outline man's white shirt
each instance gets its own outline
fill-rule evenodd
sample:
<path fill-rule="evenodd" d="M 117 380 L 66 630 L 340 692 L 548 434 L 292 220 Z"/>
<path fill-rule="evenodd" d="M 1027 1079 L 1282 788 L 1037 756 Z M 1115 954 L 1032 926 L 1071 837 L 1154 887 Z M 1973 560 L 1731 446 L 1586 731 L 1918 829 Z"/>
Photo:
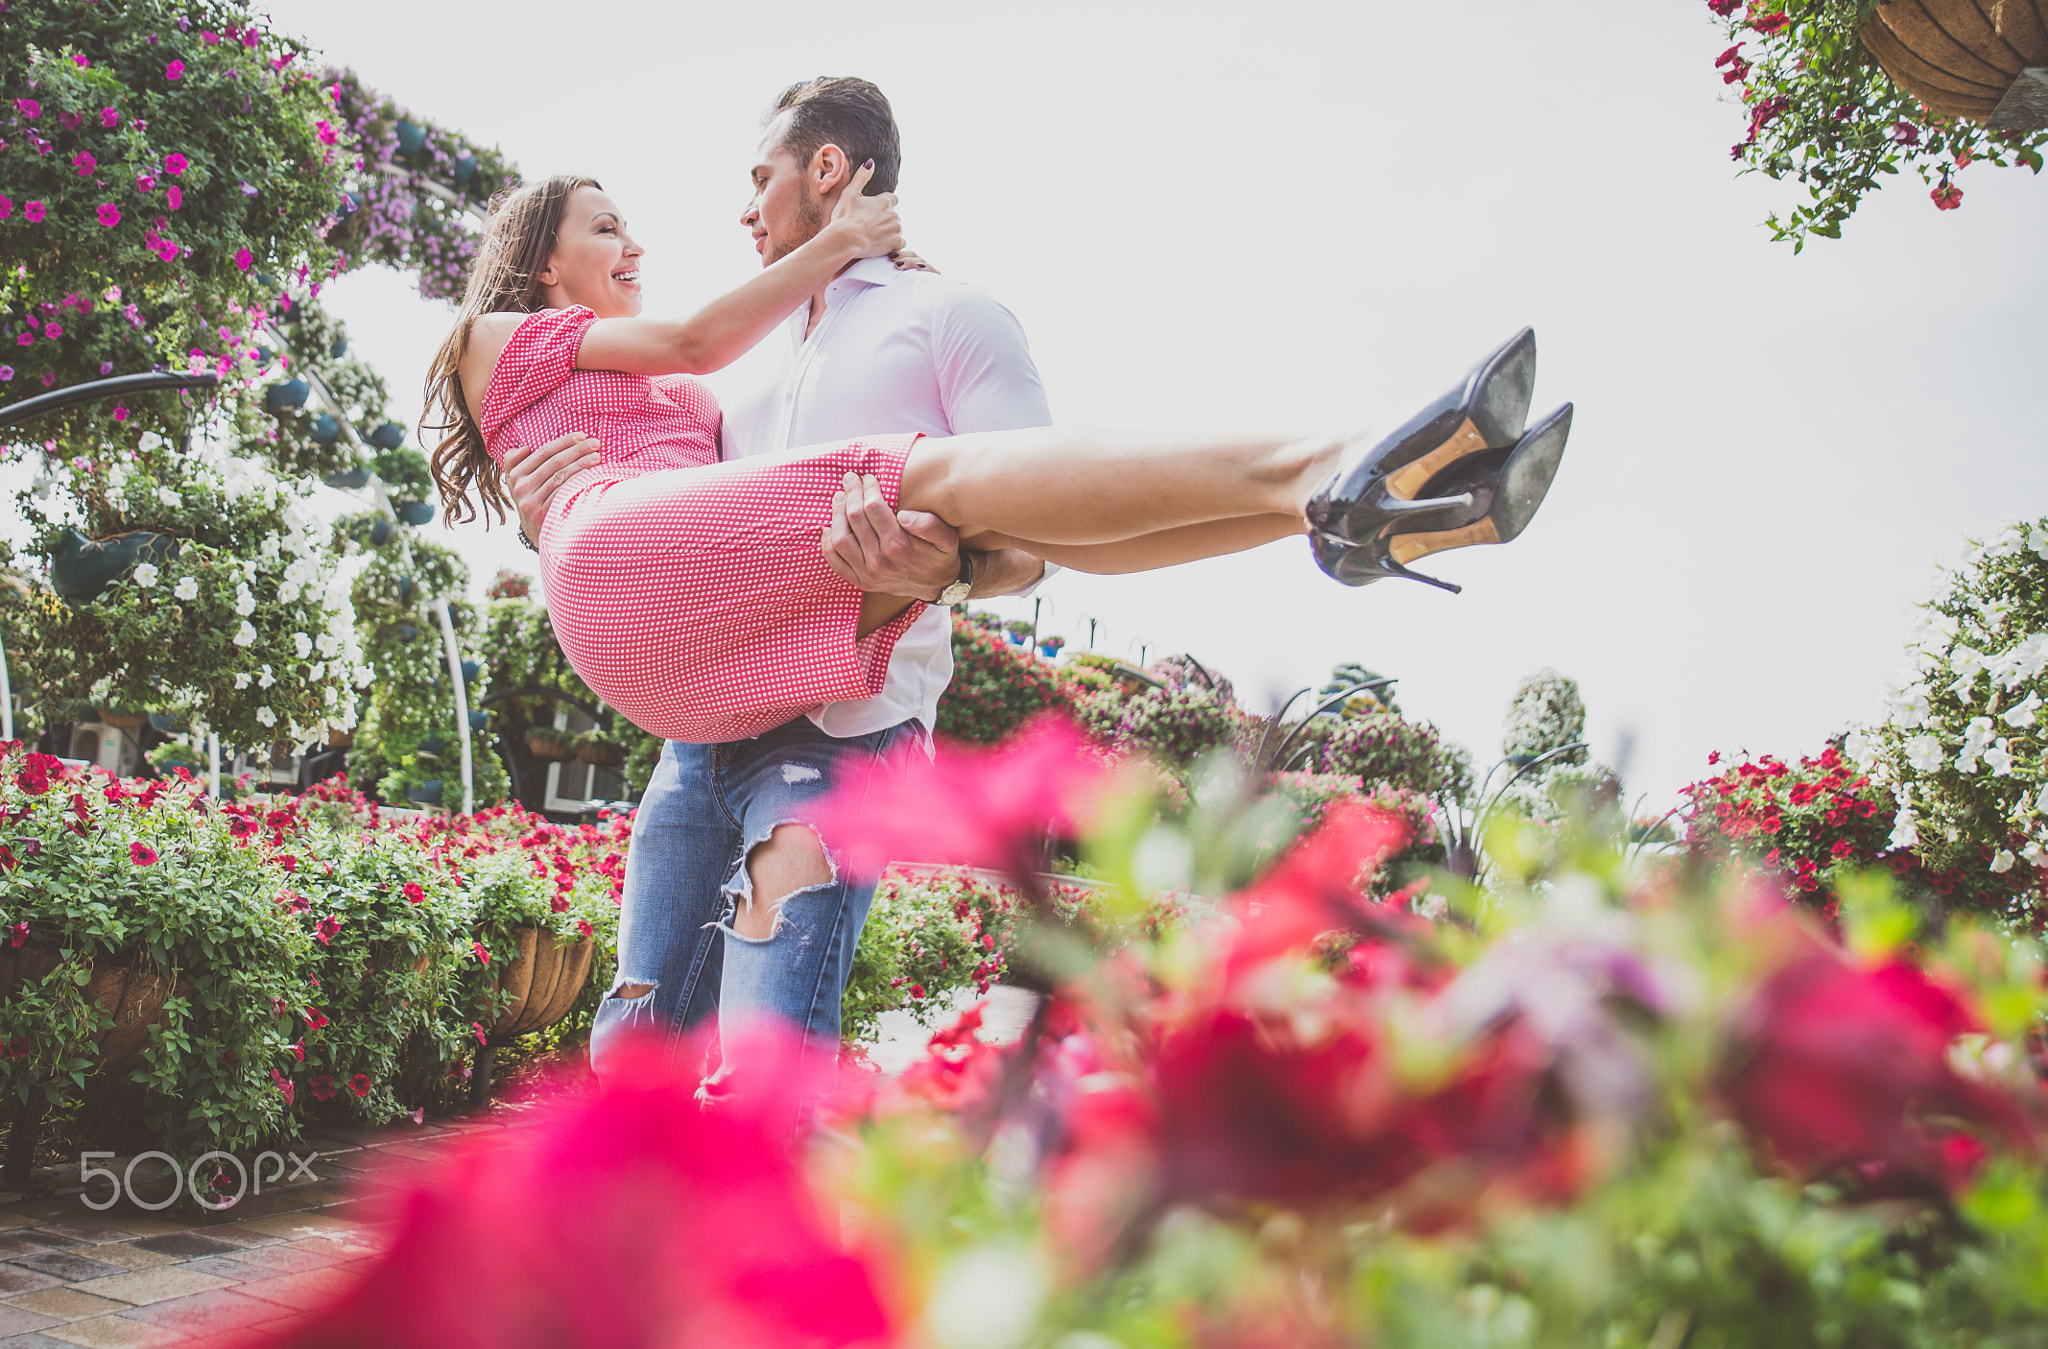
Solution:
<path fill-rule="evenodd" d="M 807 338 L 808 304 L 785 323 L 787 345 L 779 374 L 765 387 L 727 402 L 721 450 L 726 459 L 885 434 L 916 432 L 940 436 L 1051 425 L 1046 397 L 1021 326 L 1007 309 L 981 289 L 928 272 L 899 270 L 886 257 L 859 261 L 828 286 L 825 313 Z M 874 698 L 824 704 L 808 714 L 823 732 L 841 738 L 872 733 L 916 716 L 928 731 L 935 725 L 937 704 L 953 672 L 949 610 L 932 606 L 917 619 L 894 647 L 884 689 Z"/>

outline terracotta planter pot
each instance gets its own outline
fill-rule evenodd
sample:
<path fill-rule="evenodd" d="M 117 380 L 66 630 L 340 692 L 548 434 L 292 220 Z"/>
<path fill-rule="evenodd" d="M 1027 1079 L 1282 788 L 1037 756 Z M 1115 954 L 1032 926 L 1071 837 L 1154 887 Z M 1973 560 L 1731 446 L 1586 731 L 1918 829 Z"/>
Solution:
<path fill-rule="evenodd" d="M 1986 120 L 2025 68 L 2048 66 L 2048 0 L 1884 0 L 1861 31 L 1862 40 L 1890 78 L 1938 114 Z"/>
<path fill-rule="evenodd" d="M 138 972 L 132 960 L 105 956 L 95 961 L 84 995 L 113 1017 L 114 1026 L 97 1037 L 95 1068 L 122 1072 L 137 1065 L 148 1040 L 148 1033 L 174 989 L 172 981 L 162 974 Z M 61 959 L 56 951 L 31 941 L 20 948 L 0 947 L 0 1003 L 11 997 L 19 986 L 42 981 L 57 969 Z M 191 986 L 181 978 L 174 988 L 180 996 L 191 993 Z"/>
<path fill-rule="evenodd" d="M 350 748 L 353 744 L 353 735 L 349 732 L 329 729 L 326 741 L 328 748 Z"/>
<path fill-rule="evenodd" d="M 576 749 L 569 739 L 550 733 L 530 733 L 526 741 L 529 751 L 538 758 L 551 761 L 565 761 L 576 757 Z"/>
<path fill-rule="evenodd" d="M 531 927 L 517 930 L 518 952 L 499 977 L 499 992 L 512 994 L 513 1000 L 489 1030 L 491 1042 L 547 1028 L 565 1017 L 581 993 L 593 965 L 596 944 L 589 936 L 562 942 L 550 933 Z"/>
<path fill-rule="evenodd" d="M 626 759 L 625 751 L 619 747 L 611 745 L 580 745 L 575 750 L 576 757 L 583 762 L 594 766 L 610 768 L 623 765 Z"/>

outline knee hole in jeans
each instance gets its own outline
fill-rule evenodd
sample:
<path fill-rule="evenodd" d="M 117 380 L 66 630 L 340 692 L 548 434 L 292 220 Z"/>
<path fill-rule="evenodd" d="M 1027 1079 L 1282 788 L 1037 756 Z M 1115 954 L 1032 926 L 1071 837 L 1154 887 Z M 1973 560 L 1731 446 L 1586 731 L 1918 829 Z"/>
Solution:
<path fill-rule="evenodd" d="M 836 871 L 817 833 L 809 825 L 787 820 L 776 825 L 768 835 L 751 849 L 746 862 L 747 885 L 733 917 L 734 931 L 749 939 L 760 940 L 772 937 L 780 926 L 782 903 L 800 891 L 833 884 L 837 880 Z"/>

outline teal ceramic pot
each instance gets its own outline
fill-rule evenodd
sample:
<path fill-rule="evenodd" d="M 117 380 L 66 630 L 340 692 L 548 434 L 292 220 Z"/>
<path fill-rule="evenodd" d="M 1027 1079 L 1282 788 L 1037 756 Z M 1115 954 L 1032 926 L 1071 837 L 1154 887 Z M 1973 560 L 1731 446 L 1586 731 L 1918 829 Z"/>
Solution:
<path fill-rule="evenodd" d="M 421 804 L 430 805 L 440 805 L 444 798 L 444 781 L 437 779 L 422 782 L 408 787 L 406 793 L 408 799 Z"/>
<path fill-rule="evenodd" d="M 385 450 L 396 449 L 404 443 L 405 428 L 395 422 L 385 421 L 373 430 L 368 437 L 369 443 L 374 447 Z"/>
<path fill-rule="evenodd" d="M 136 565 L 146 562 L 163 567 L 176 557 L 180 546 L 175 538 L 148 531 L 134 531 L 104 540 L 90 540 L 74 528 L 66 530 L 51 558 L 51 586 L 65 602 L 75 608 L 93 602 L 113 581 L 131 572 Z"/>
<path fill-rule="evenodd" d="M 430 502 L 419 501 L 415 502 L 395 503 L 393 509 L 399 520 L 408 525 L 417 527 L 426 525 L 434 519 L 436 507 Z"/>
<path fill-rule="evenodd" d="M 310 385 L 302 378 L 294 377 L 288 380 L 269 386 L 264 393 L 264 409 L 273 415 L 278 415 L 285 411 L 302 406 L 310 395 Z"/>

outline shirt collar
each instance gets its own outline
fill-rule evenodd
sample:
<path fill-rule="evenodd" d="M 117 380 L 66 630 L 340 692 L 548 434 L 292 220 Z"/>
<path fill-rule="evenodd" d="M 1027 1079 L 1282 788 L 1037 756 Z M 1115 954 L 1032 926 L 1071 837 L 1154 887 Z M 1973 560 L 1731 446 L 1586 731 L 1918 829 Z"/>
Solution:
<path fill-rule="evenodd" d="M 843 278 L 871 285 L 887 285 L 902 274 L 888 257 L 873 257 L 858 260 L 843 274 Z"/>

